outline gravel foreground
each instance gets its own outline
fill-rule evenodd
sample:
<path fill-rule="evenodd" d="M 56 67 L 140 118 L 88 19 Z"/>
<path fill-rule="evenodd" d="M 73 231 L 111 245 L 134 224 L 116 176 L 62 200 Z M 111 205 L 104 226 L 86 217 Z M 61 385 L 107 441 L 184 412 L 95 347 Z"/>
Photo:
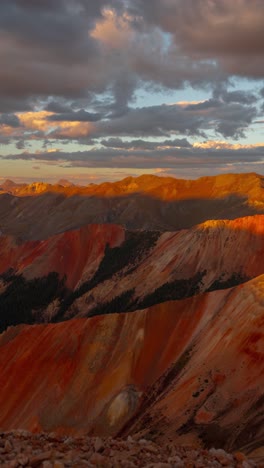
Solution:
<path fill-rule="evenodd" d="M 7 468 L 29 467 L 34 468 L 58 468 L 71 467 L 82 468 L 86 467 L 119 468 L 132 468 L 136 467 L 155 468 L 179 468 L 228 467 L 247 468 L 264 466 L 255 464 L 252 460 L 247 459 L 245 455 L 240 452 L 229 454 L 221 449 L 214 449 L 206 450 L 189 447 L 179 447 L 170 443 L 161 446 L 152 441 L 143 439 L 137 440 L 129 436 L 126 440 L 107 438 L 102 439 L 98 437 L 93 438 L 87 437 L 81 437 L 77 438 L 61 436 L 52 433 L 48 434 L 32 434 L 25 431 L 14 431 L 10 432 L 0 432 L 0 467 Z"/>

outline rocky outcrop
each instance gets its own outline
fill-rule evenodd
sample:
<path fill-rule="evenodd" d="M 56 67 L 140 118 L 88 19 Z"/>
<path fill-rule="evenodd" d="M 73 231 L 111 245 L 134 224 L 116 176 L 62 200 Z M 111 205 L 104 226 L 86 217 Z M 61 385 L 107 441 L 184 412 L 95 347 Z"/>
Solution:
<path fill-rule="evenodd" d="M 264 275 L 232 289 L 207 293 L 181 301 L 163 303 L 135 313 L 107 315 L 55 324 L 11 327 L 0 336 L 0 400 L 6 403 L 1 407 L 0 426 L 5 430 L 20 428 L 35 431 L 57 431 L 61 433 L 109 436 L 139 433 L 140 437 L 153 439 L 161 443 L 171 439 L 181 444 L 201 444 L 208 447 L 222 448 L 233 451 L 242 450 L 249 453 L 264 445 L 263 432 L 263 396 L 264 374 L 263 338 L 264 312 L 263 301 Z"/>

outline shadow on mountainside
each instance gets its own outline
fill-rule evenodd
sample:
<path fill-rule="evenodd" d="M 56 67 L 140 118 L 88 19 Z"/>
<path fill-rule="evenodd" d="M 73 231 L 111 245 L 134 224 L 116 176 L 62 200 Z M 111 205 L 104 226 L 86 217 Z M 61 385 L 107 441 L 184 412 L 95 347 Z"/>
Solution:
<path fill-rule="evenodd" d="M 114 197 L 102 197 L 78 195 L 74 195 L 67 197 L 63 194 L 48 192 L 35 196 L 17 197 L 7 194 L 0 195 L 0 230 L 5 234 L 10 234 L 25 240 L 45 239 L 49 236 L 89 224 L 119 224 L 130 230 L 149 230 L 172 231 L 189 228 L 210 219 L 230 219 L 264 213 L 264 207 L 257 208 L 249 204 L 247 196 L 242 196 L 232 193 L 227 196 L 219 198 L 192 198 L 168 201 L 140 193 L 134 193 L 129 195 Z"/>
<path fill-rule="evenodd" d="M 254 277 L 264 273 L 262 257 L 264 253 L 264 227 L 262 235 L 251 231 L 252 226 L 247 229 L 231 222 L 235 226 L 232 230 L 227 222 L 220 222 L 215 228 L 213 224 L 174 234 L 155 231 L 126 231 L 124 240 L 119 246 L 111 247 L 106 243 L 102 259 L 92 277 L 87 281 L 80 277 L 76 288 L 72 291 L 67 285 L 67 269 L 59 274 L 54 270 L 47 276 L 37 277 L 37 266 L 41 264 L 41 256 L 35 258 L 36 265 L 31 265 L 36 276 L 34 280 L 27 279 L 12 268 L 0 276 L 0 311 L 0 331 L 4 331 L 8 326 L 23 323 L 58 322 L 79 316 L 86 317 L 113 313 L 130 312 L 167 301 L 184 299 L 206 291 L 231 288 L 245 282 Z M 249 220 L 257 226 L 261 226 L 262 216 L 258 219 L 247 218 L 245 222 Z M 68 268 L 74 268 L 74 264 L 68 264 Z M 47 256 L 46 250 L 40 255 Z M 240 256 L 235 253 L 240 249 Z M 94 242 L 101 241 L 95 237 Z M 53 256 L 53 250 L 48 254 Z M 38 247 L 35 241 L 34 248 Z M 22 249 L 23 256 L 26 250 Z M 53 262 L 52 269 L 56 268 Z"/>

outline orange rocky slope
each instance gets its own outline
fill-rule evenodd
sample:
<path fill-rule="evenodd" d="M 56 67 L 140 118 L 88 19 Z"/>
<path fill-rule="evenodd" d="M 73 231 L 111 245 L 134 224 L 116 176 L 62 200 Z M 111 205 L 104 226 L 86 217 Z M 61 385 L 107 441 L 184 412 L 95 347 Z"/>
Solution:
<path fill-rule="evenodd" d="M 120 181 L 114 182 L 107 182 L 99 184 L 92 184 L 85 186 L 80 186 L 71 184 L 67 181 L 60 181 L 54 185 L 47 183 L 39 182 L 35 182 L 31 184 L 16 184 L 11 181 L 6 181 L 0 188 L 3 193 L 9 193 L 20 197 L 37 195 L 44 192 L 64 193 L 69 196 L 74 195 L 88 195 L 108 197 L 122 196 L 126 194 L 137 193 L 145 193 L 157 198 L 165 200 L 172 200 L 194 198 L 212 198 L 223 197 L 231 194 L 242 195 L 246 195 L 252 200 L 263 201 L 263 176 L 253 173 L 247 173 L 245 174 L 227 174 L 203 177 L 193 180 L 177 179 L 173 177 L 162 177 L 151 175 L 144 175 L 137 177 L 128 177 Z"/>
<path fill-rule="evenodd" d="M 15 327 L 9 329 L 0 335 L 0 398 L 2 402 L 0 416 L 0 425 L 4 430 L 20 428 L 36 431 L 42 430 L 76 434 L 87 433 L 91 435 L 126 435 L 141 432 L 142 436 L 162 442 L 171 439 L 184 444 L 202 444 L 234 450 L 241 449 L 248 453 L 264 445 L 263 420 L 264 353 L 263 342 L 264 309 L 263 305 L 264 275 L 232 289 L 204 294 L 181 301 L 163 303 L 144 310 L 126 314 L 117 314 L 72 320 L 65 323 Z"/>
<path fill-rule="evenodd" d="M 60 234 L 41 241 L 21 242 L 9 236 L 0 236 L 0 273 L 1 277 L 0 302 L 2 313 L 0 320 L 2 329 L 11 324 L 39 321 L 57 321 L 72 317 L 120 311 L 134 310 L 172 299 L 181 299 L 204 291 L 227 288 L 264 273 L 264 214 L 230 221 L 208 221 L 189 230 L 162 233 L 158 232 L 127 232 L 121 226 L 109 225 L 92 225 L 76 230 Z M 17 302 L 20 295 L 22 303 Z M 50 292 L 43 296 L 45 290 Z"/>
<path fill-rule="evenodd" d="M 59 232 L 80 227 L 89 223 L 109 223 L 120 224 L 129 229 L 137 229 L 171 231 L 192 226 L 208 219 L 232 219 L 264 212 L 264 201 L 263 176 L 253 174 L 231 174 L 212 177 L 206 177 L 196 180 L 181 180 L 152 176 L 143 176 L 136 178 L 129 177 L 119 182 L 96 185 L 90 185 L 86 187 L 55 185 L 37 183 L 29 185 L 15 186 L 10 182 L 4 186 L 0 198 L 0 231 L 6 234 L 13 234 L 26 239 L 42 239 Z"/>

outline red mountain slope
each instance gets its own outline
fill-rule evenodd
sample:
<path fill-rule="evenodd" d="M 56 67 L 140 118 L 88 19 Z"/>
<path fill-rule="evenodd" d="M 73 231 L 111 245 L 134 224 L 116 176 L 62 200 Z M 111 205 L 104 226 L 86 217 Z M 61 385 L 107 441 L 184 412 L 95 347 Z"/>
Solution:
<path fill-rule="evenodd" d="M 141 431 L 161 441 L 176 437 L 184 443 L 193 442 L 233 449 L 242 449 L 248 452 L 264 445 L 263 420 L 264 351 L 263 342 L 264 309 L 263 305 L 264 275 L 230 290 L 211 292 L 182 301 L 165 303 L 131 314 L 118 314 L 75 320 L 59 324 L 24 326 L 9 329 L 0 336 L 0 398 L 5 404 L 1 406 L 0 425 L 3 429 L 22 428 L 37 431 L 42 430 L 106 435 L 127 434 Z"/>
<path fill-rule="evenodd" d="M 45 276 L 54 271 L 58 272 L 60 279 L 67 275 L 67 287 L 73 289 L 83 276 L 90 276 L 94 274 L 98 267 L 104 255 L 105 249 L 107 244 L 112 248 L 116 247 L 124 241 L 125 235 L 124 229 L 120 226 L 110 225 L 89 225 L 74 231 L 68 231 L 41 241 L 34 241 L 22 242 L 10 236 L 0 236 L 0 275 L 9 269 L 12 268 L 16 274 L 22 274 L 28 279 Z"/>
<path fill-rule="evenodd" d="M 210 221 L 189 230 L 183 230 L 175 233 L 127 232 L 120 226 L 110 225 L 91 225 L 75 231 L 69 231 L 42 241 L 19 242 L 10 237 L 0 236 L 0 274 L 2 278 L 1 286 L 0 305 L 3 312 L 0 322 L 5 318 L 6 325 L 38 321 L 61 320 L 66 318 L 113 312 L 117 310 L 124 311 L 142 308 L 171 299 L 181 299 L 207 290 L 222 289 L 232 286 L 264 273 L 264 216 L 260 215 L 229 221 Z M 57 273 L 57 279 L 53 277 L 43 286 L 39 285 L 40 291 L 53 288 L 54 293 L 49 295 L 39 303 L 35 279 L 42 281 L 51 273 Z M 22 295 L 24 308 L 28 307 L 20 318 L 17 298 Z M 11 321 L 10 309 L 17 310 L 15 320 Z M 18 283 L 18 277 L 21 273 L 24 279 Z M 37 296 L 32 304 L 32 295 Z M 12 273 L 7 271 L 13 269 Z"/>

